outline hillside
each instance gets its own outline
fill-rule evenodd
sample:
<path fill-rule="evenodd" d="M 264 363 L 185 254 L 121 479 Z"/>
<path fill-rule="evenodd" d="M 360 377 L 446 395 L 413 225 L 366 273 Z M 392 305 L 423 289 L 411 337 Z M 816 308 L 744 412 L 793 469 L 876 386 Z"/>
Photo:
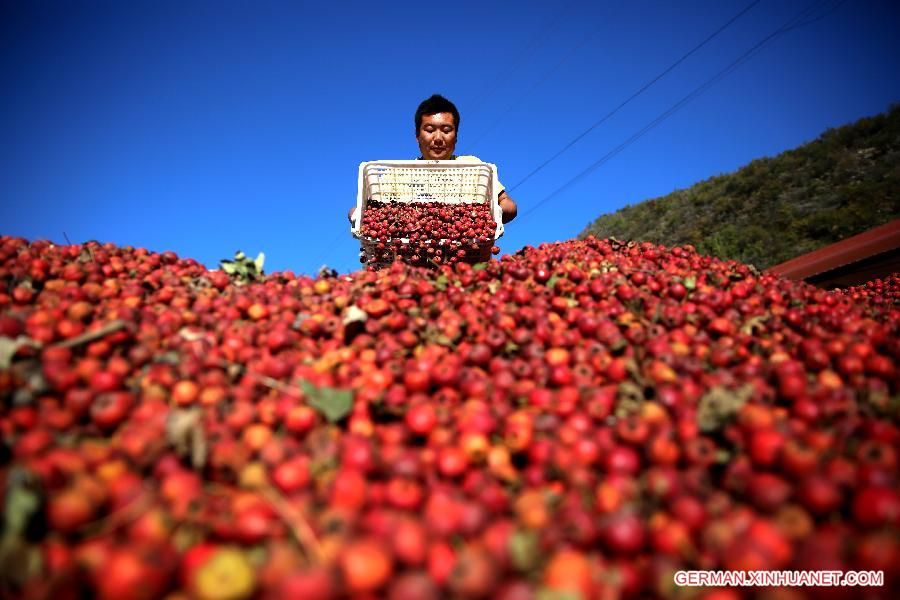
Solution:
<path fill-rule="evenodd" d="M 602 216 L 587 227 L 581 236 L 612 237 L 671 245 L 691 243 L 701 252 L 765 268 L 900 217 L 900 105 L 895 105 L 887 112 L 838 128 L 827 130 L 816 140 L 772 158 L 757 159 L 735 172 L 710 178 L 689 188 L 635 204 Z"/>

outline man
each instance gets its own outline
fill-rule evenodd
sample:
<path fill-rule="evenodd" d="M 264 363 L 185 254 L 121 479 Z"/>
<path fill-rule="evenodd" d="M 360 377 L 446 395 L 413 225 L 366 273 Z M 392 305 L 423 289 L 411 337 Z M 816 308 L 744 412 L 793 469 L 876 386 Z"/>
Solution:
<path fill-rule="evenodd" d="M 459 112 L 453 103 L 441 95 L 435 94 L 421 103 L 415 114 L 415 124 L 416 138 L 421 154 L 420 159 L 431 160 L 461 160 L 475 162 L 481 162 L 476 156 L 458 156 L 454 154 L 460 120 Z M 502 222 L 507 223 L 513 220 L 518 212 L 516 204 L 500 183 L 498 200 L 502 213 Z M 348 217 L 352 223 L 355 206 L 348 212 Z"/>

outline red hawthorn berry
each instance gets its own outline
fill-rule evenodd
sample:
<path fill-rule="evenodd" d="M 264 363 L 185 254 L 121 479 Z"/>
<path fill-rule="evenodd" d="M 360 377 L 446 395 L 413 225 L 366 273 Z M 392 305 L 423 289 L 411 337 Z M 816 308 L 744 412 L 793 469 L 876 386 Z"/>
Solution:
<path fill-rule="evenodd" d="M 316 411 L 311 407 L 304 405 L 300 405 L 290 408 L 285 416 L 285 428 L 291 433 L 295 435 L 302 435 L 313 429 L 316 423 L 317 415 Z"/>
<path fill-rule="evenodd" d="M 894 525 L 900 522 L 900 495 L 896 490 L 882 486 L 868 486 L 856 492 L 852 507 L 853 515 L 856 522 L 868 527 L 874 527 L 888 525 Z"/>
<path fill-rule="evenodd" d="M 344 583 L 351 594 L 371 593 L 383 587 L 388 581 L 393 570 L 391 554 L 376 540 L 372 539 L 364 539 L 350 542 L 340 551 L 339 564 Z"/>
<path fill-rule="evenodd" d="M 644 525 L 638 516 L 630 512 L 620 512 L 609 516 L 601 526 L 601 532 L 602 538 L 607 547 L 615 554 L 630 555 L 638 553 L 644 546 L 646 535 Z"/>
<path fill-rule="evenodd" d="M 94 518 L 95 508 L 89 498 L 74 487 L 50 498 L 47 507 L 47 520 L 52 529 L 65 533 L 71 533 L 90 522 Z"/>
<path fill-rule="evenodd" d="M 796 496 L 804 506 L 814 514 L 823 515 L 838 509 L 843 501 L 841 489 L 832 481 L 820 475 L 813 474 L 804 478 L 797 487 Z"/>
<path fill-rule="evenodd" d="M 272 479 L 276 486 L 284 492 L 290 494 L 303 488 L 310 482 L 311 478 L 308 458 L 304 456 L 298 456 L 280 464 L 275 468 L 272 475 Z"/>
<path fill-rule="evenodd" d="M 399 509 L 412 511 L 417 510 L 423 500 L 423 492 L 421 486 L 414 480 L 403 477 L 394 477 L 388 483 L 386 489 L 386 498 L 389 504 Z"/>
<path fill-rule="evenodd" d="M 468 467 L 468 458 L 465 452 L 461 448 L 455 447 L 444 447 L 439 451 L 438 458 L 438 469 L 441 474 L 448 477 L 456 477 L 463 474 Z"/>
<path fill-rule="evenodd" d="M 431 382 L 431 375 L 426 371 L 420 370 L 406 372 L 403 377 L 404 385 L 409 393 L 424 393 L 429 391 Z"/>
<path fill-rule="evenodd" d="M 428 403 L 423 403 L 412 407 L 408 410 L 405 416 L 405 422 L 408 428 L 417 435 L 427 436 L 434 429 L 437 424 L 437 415 L 432 405 Z"/>
<path fill-rule="evenodd" d="M 90 385 L 91 389 L 98 393 L 114 391 L 120 388 L 122 384 L 121 377 L 110 371 L 97 371 L 90 376 Z"/>
<path fill-rule="evenodd" d="M 764 429 L 752 432 L 749 445 L 749 455 L 751 459 L 755 463 L 762 466 L 771 466 L 775 464 L 778 459 L 785 442 L 784 435 L 778 431 L 773 429 Z"/>

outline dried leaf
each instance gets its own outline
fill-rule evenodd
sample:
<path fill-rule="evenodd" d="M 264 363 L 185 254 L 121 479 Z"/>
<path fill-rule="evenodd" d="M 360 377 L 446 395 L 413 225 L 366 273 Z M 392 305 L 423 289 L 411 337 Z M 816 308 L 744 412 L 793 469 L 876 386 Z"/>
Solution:
<path fill-rule="evenodd" d="M 311 315 L 303 313 L 298 313 L 293 322 L 291 326 L 293 330 L 298 330 L 301 326 L 304 321 L 311 317 Z"/>
<path fill-rule="evenodd" d="M 741 326 L 740 331 L 742 334 L 753 335 L 765 329 L 765 325 L 768 320 L 768 316 L 762 315 L 757 315 L 750 318 Z"/>
<path fill-rule="evenodd" d="M 189 288 L 194 291 L 198 291 L 212 287 L 212 283 L 208 278 L 201 276 L 192 278 L 189 284 Z"/>
<path fill-rule="evenodd" d="M 356 305 L 351 305 L 344 311 L 344 315 L 342 321 L 345 326 L 355 323 L 364 323 L 368 317 L 367 313 Z"/>
<path fill-rule="evenodd" d="M 710 389 L 701 399 L 698 408 L 697 423 L 702 432 L 711 432 L 722 428 L 728 420 L 732 418 L 751 397 L 754 389 L 748 384 L 736 390 L 729 389 L 721 386 Z"/>
<path fill-rule="evenodd" d="M 617 402 L 615 412 L 616 416 L 623 417 L 632 414 L 638 413 L 641 409 L 646 399 L 643 388 L 639 385 L 631 381 L 624 381 L 618 385 Z"/>
<path fill-rule="evenodd" d="M 0 337 L 0 369 L 9 369 L 13 358 L 18 350 L 25 346 L 39 347 L 39 343 L 25 336 L 19 336 L 16 338 Z"/>
<path fill-rule="evenodd" d="M 192 467 L 197 470 L 201 470 L 206 464 L 208 452 L 208 446 L 202 424 L 202 411 L 196 408 L 191 409 L 179 409 L 173 410 L 169 413 L 166 425 L 166 434 L 168 443 L 173 446 L 180 456 L 190 458 Z"/>
<path fill-rule="evenodd" d="M 564 589 L 554 589 L 543 587 L 538 589 L 534 600 L 584 600 L 584 598 L 580 592 L 574 590 Z"/>
<path fill-rule="evenodd" d="M 178 333 L 182 338 L 189 342 L 192 342 L 206 339 L 207 334 L 205 331 L 197 329 L 192 329 L 188 327 L 183 327 Z"/>
<path fill-rule="evenodd" d="M 327 264 L 323 264 L 316 273 L 319 278 L 333 278 L 338 276 L 338 272 L 334 269 L 330 268 Z"/>
<path fill-rule="evenodd" d="M 244 374 L 244 366 L 236 363 L 229 363 L 226 369 L 226 374 L 231 381 L 237 380 L 240 376 Z"/>
<path fill-rule="evenodd" d="M 119 331 L 123 329 L 129 329 L 133 326 L 128 322 L 121 319 L 117 319 L 95 328 L 87 331 L 81 334 L 54 344 L 53 347 L 73 347 L 89 343 L 102 338 L 108 335 Z"/>

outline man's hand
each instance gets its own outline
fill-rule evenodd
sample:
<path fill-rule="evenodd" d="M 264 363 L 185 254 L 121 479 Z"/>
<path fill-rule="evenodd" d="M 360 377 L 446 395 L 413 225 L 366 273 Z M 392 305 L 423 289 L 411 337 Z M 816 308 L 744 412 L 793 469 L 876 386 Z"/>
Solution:
<path fill-rule="evenodd" d="M 353 215 L 356 210 L 357 206 L 352 206 L 348 213 L 348 220 L 349 220 L 352 225 L 353 223 Z"/>
<path fill-rule="evenodd" d="M 499 194 L 498 198 L 498 202 L 502 211 L 502 222 L 505 224 L 515 219 L 517 212 L 517 206 L 514 200 L 504 191 Z"/>

